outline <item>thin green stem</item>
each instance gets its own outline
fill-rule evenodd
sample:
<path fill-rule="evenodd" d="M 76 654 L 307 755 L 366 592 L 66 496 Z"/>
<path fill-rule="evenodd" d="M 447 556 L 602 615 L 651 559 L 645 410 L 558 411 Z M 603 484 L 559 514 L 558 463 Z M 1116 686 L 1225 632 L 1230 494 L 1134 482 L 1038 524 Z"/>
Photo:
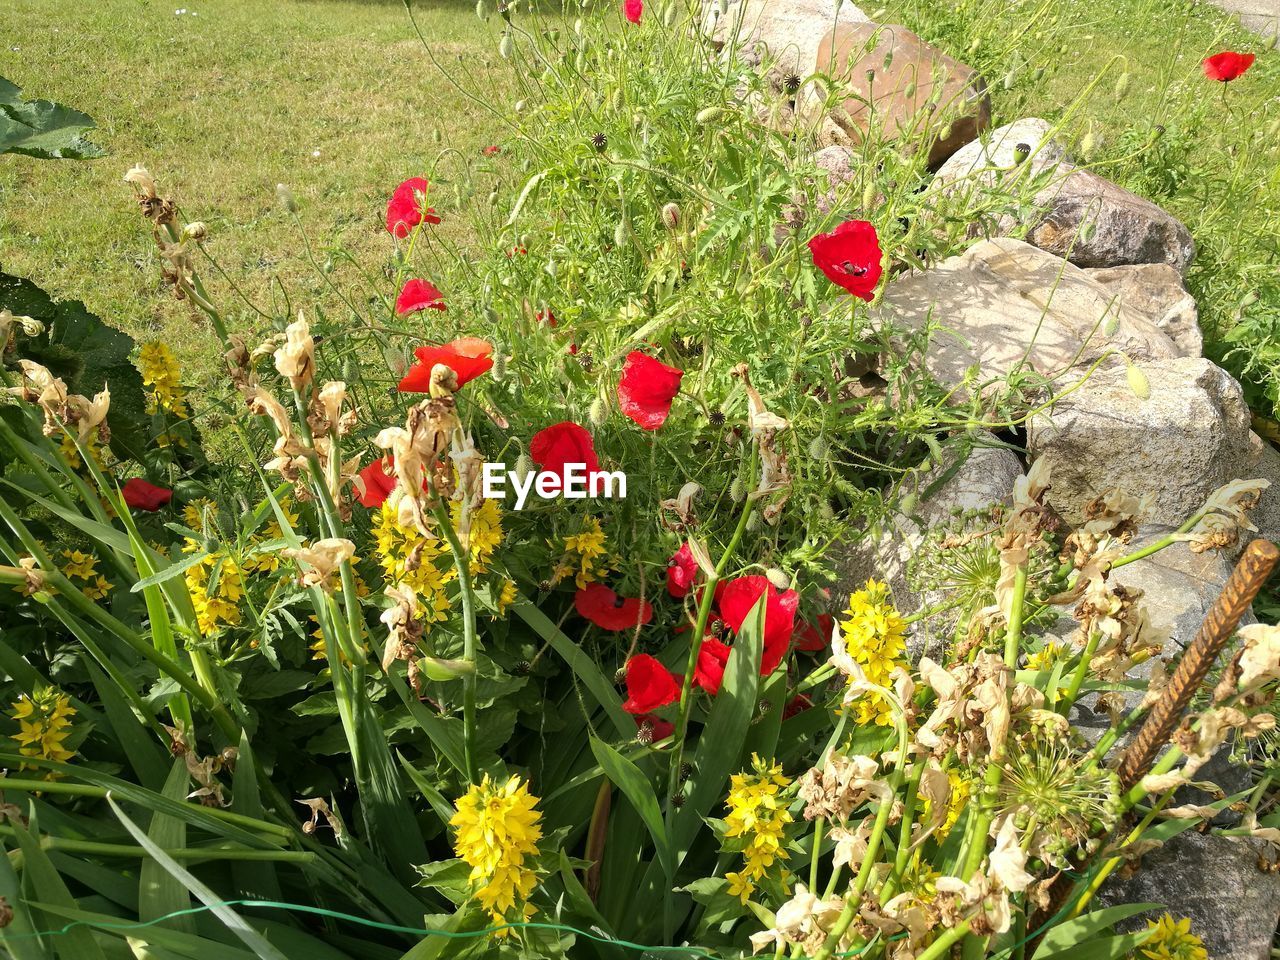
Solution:
<path fill-rule="evenodd" d="M 464 644 L 463 659 L 474 668 L 476 660 L 477 638 L 475 602 L 470 576 L 469 559 L 458 539 L 447 510 L 442 502 L 438 501 L 432 509 L 439 527 L 450 548 L 458 574 L 463 610 L 463 636 Z M 461 679 L 463 686 L 464 758 L 470 783 L 475 783 L 479 775 L 475 753 L 476 671 L 472 669 L 464 673 Z"/>

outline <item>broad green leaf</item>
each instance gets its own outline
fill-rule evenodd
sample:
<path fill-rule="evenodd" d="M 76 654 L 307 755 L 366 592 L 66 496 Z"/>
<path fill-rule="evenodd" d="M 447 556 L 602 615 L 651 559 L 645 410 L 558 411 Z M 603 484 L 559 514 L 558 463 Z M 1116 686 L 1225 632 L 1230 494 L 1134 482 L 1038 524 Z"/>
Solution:
<path fill-rule="evenodd" d="M 13 916 L 8 925 L 0 928 L 0 943 L 8 952 L 10 960 L 50 960 L 52 953 L 45 950 L 41 938 L 32 935 L 38 931 L 33 923 L 29 907 L 38 909 L 41 905 L 29 903 L 24 895 L 20 881 L 13 867 L 4 843 L 0 840 L 0 895 L 13 911 Z"/>
<path fill-rule="evenodd" d="M 635 721 L 621 708 L 621 700 L 612 682 L 603 675 L 592 658 L 567 636 L 540 610 L 526 599 L 522 597 L 510 608 L 562 657 L 596 700 L 606 711 L 620 736 L 628 740 L 635 736 Z"/>
<path fill-rule="evenodd" d="M 222 898 L 156 845 L 124 812 L 109 793 L 106 799 L 116 816 L 134 838 L 161 867 L 206 905 L 223 923 L 232 932 L 262 960 L 289 960 L 234 911 L 223 903 Z"/>
<path fill-rule="evenodd" d="M 1112 927 L 1118 922 L 1140 913 L 1161 909 L 1161 905 L 1152 903 L 1124 904 L 1091 912 L 1055 925 L 1045 935 L 1035 953 L 1033 960 L 1046 960 L 1080 944 L 1097 934 Z"/>
<path fill-rule="evenodd" d="M 66 907 L 75 907 L 76 903 L 67 886 L 42 848 L 38 839 L 20 825 L 11 820 L 10 824 L 19 842 L 23 855 L 24 862 L 23 871 L 26 882 L 34 891 L 39 900 L 57 904 Z M 64 935 L 50 938 L 57 956 L 63 960 L 105 960 L 105 956 L 88 929 L 81 927 L 70 930 Z M 35 829 L 34 819 L 31 827 Z"/>
<path fill-rule="evenodd" d="M 460 905 L 467 901 L 471 895 L 470 866 L 460 859 L 454 858 L 446 860 L 432 861 L 417 865 L 415 869 L 420 878 L 418 882 L 419 886 L 440 892 L 453 904 Z"/>
<path fill-rule="evenodd" d="M 1099 938 L 1081 943 L 1051 955 L 1056 960 L 1122 960 L 1131 956 L 1133 951 L 1150 937 L 1152 930 L 1141 930 L 1133 933 Z M 1041 956 L 1037 951 L 1036 958 Z"/>
<path fill-rule="evenodd" d="M 104 156 L 105 152 L 83 135 L 95 126 L 94 120 L 87 115 L 64 105 L 48 100 L 26 100 L 18 86 L 0 76 L 0 153 L 15 153 L 39 159 L 90 159 Z"/>
<path fill-rule="evenodd" d="M 142 920 L 154 920 L 191 907 L 190 895 L 180 882 L 152 858 L 142 861 L 139 880 L 139 915 Z M 158 848 L 174 850 L 184 848 L 187 840 L 186 825 L 181 819 L 157 812 L 152 817 L 147 834 Z M 191 778 L 182 759 L 176 759 L 164 784 L 163 795 L 179 802 L 186 799 Z M 195 933 L 194 919 L 188 915 L 162 921 L 162 925 L 189 933 Z"/>
<path fill-rule="evenodd" d="M 666 829 L 656 795 L 648 777 L 633 763 L 604 742 L 592 736 L 589 743 L 598 762 L 609 778 L 623 793 L 639 813 L 654 842 L 660 863 L 668 877 L 674 876 L 674 864 L 670 839 Z"/>
<path fill-rule="evenodd" d="M 102 702 L 110 730 L 141 783 L 153 789 L 159 788 L 164 782 L 166 775 L 166 757 L 146 723 L 136 715 L 122 689 L 129 690 L 128 681 L 121 673 L 109 678 L 93 661 L 86 661 L 85 666 Z"/>

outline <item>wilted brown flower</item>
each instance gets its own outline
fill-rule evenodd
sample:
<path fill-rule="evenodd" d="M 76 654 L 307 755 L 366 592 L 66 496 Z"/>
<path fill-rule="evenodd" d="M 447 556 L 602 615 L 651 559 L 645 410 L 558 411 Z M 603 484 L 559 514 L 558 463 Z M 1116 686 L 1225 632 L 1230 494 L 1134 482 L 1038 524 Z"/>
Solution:
<path fill-rule="evenodd" d="M 310 384 L 315 374 L 314 342 L 309 330 L 309 324 L 300 310 L 297 319 L 286 328 L 285 342 L 274 353 L 275 367 L 280 374 L 288 379 L 294 390 L 302 394 Z"/>
<path fill-rule="evenodd" d="M 299 581 L 305 587 L 318 587 L 330 593 L 334 588 L 336 577 L 343 563 L 351 560 L 355 553 L 355 546 L 352 541 L 340 538 L 324 538 L 301 548 L 287 548 L 281 551 L 282 555 L 306 565 L 307 569 L 303 571 Z"/>

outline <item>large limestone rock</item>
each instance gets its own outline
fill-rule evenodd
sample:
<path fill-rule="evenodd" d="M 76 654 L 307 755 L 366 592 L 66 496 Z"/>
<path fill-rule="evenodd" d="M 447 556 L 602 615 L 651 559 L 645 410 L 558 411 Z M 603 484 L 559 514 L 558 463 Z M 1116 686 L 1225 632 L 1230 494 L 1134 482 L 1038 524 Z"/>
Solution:
<path fill-rule="evenodd" d="M 991 109 L 984 82 L 974 69 L 952 58 L 900 25 L 881 25 L 868 22 L 838 25 L 824 37 L 817 50 L 816 69 L 848 81 L 853 88 L 851 97 L 833 111 L 831 118 L 855 145 L 868 135 L 921 142 L 928 155 L 928 165 L 933 169 L 989 126 Z"/>
<path fill-rule="evenodd" d="M 1142 858 L 1142 868 L 1128 878 L 1111 878 L 1101 889 L 1095 903 L 1099 907 L 1130 903 L 1161 903 L 1176 917 L 1190 917 L 1192 931 L 1201 937 L 1212 960 L 1267 960 L 1280 915 L 1280 874 L 1259 870 L 1259 861 L 1273 856 L 1265 842 L 1255 839 L 1202 834 L 1193 829 L 1181 833 Z M 1163 908 L 1125 922 L 1120 929 L 1140 929 L 1164 912 Z"/>
<path fill-rule="evenodd" d="M 1123 369 L 1101 369 L 1078 389 L 1059 400 L 1052 409 L 1033 418 L 1028 427 L 1028 448 L 1034 459 L 1048 458 L 1052 480 L 1049 501 L 1069 523 L 1081 522 L 1085 503 L 1115 487 L 1135 496 L 1151 497 L 1147 521 L 1177 527 L 1198 510 L 1212 491 L 1233 479 L 1252 478 L 1264 454 L 1262 442 L 1250 431 L 1250 415 L 1237 382 L 1207 359 L 1175 357 L 1150 359 L 1140 365 L 1151 387 L 1148 399 L 1136 397 Z"/>
<path fill-rule="evenodd" d="M 1036 373 L 1063 382 L 1110 351 L 1120 350 L 1135 360 L 1169 359 L 1180 355 L 1177 345 L 1149 319 L 1133 309 L 1082 270 L 1025 242 L 1004 237 L 980 242 L 961 255 L 949 258 L 929 270 L 901 277 L 889 285 L 873 317 L 918 331 L 932 323 L 941 328 L 932 336 L 925 362 L 930 373 L 946 387 L 963 383 L 970 367 L 978 366 L 978 383 L 1002 377 L 1025 363 Z"/>
<path fill-rule="evenodd" d="M 720 3 L 705 4 L 703 28 L 715 43 L 724 46 L 735 42 L 746 63 L 759 64 L 766 53 L 772 59 L 775 81 L 791 73 L 803 79 L 814 71 L 819 45 L 826 34 L 840 24 L 866 23 L 869 18 L 849 0 L 839 0 L 838 4 L 829 0 L 732 0 L 724 13 L 720 13 Z"/>
<path fill-rule="evenodd" d="M 1051 124 L 1037 118 L 1026 118 L 994 130 L 980 142 L 961 150 L 939 169 L 934 188 L 959 195 L 974 207 L 983 194 L 995 193 L 1017 199 L 993 222 L 996 232 L 1003 234 L 1025 227 L 1028 241 L 1084 267 L 1109 267 L 1130 264 L 1165 263 L 1184 274 L 1194 254 L 1194 242 L 1186 226 L 1155 204 L 1070 162 L 1062 145 L 1053 138 Z M 1015 205 L 1033 212 L 1016 215 Z"/>
<path fill-rule="evenodd" d="M 1090 277 L 1109 289 L 1126 305 L 1149 318 L 1174 341 L 1184 356 L 1201 356 L 1203 352 L 1203 337 L 1198 322 L 1198 309 L 1195 300 L 1187 290 L 1178 271 L 1168 263 L 1152 263 L 1086 270 Z"/>
<path fill-rule="evenodd" d="M 1039 222 L 1026 235 L 1036 245 L 1086 267 L 1102 267 L 1136 263 L 1168 263 L 1184 274 L 1194 256 L 1195 246 L 1190 233 L 1182 223 L 1153 203 L 1087 170 L 1075 168 L 1065 162 L 1058 165 L 1053 180 L 1036 198 L 1037 205 L 1048 208 Z"/>

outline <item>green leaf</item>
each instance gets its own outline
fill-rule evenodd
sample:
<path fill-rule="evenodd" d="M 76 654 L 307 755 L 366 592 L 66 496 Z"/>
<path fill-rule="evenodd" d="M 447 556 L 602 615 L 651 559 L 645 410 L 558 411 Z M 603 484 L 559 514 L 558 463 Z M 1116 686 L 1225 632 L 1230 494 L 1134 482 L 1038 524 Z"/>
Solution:
<path fill-rule="evenodd" d="M 153 859 L 147 859 L 141 865 L 139 881 L 139 917 L 143 920 L 154 920 L 191 907 L 190 896 L 181 883 Z M 156 811 L 152 817 L 148 833 L 150 839 L 160 849 L 180 849 L 186 846 L 186 824 L 180 819 Z M 176 759 L 161 791 L 164 796 L 177 801 L 185 801 L 188 792 L 190 777 L 183 759 Z M 161 921 L 162 925 L 189 933 L 195 933 L 194 919 L 188 915 Z"/>
<path fill-rule="evenodd" d="M 116 816 L 138 843 L 145 848 L 151 857 L 176 880 L 205 904 L 223 923 L 232 932 L 262 960 L 289 960 L 266 940 L 242 918 L 223 902 L 222 898 L 169 856 L 128 817 L 109 793 L 106 799 Z"/>
<path fill-rule="evenodd" d="M 416 865 L 415 869 L 420 876 L 418 886 L 439 891 L 452 903 L 459 905 L 467 901 L 471 894 L 470 867 L 462 859 L 453 858 Z"/>
<path fill-rule="evenodd" d="M 1133 951 L 1150 937 L 1152 930 L 1141 930 L 1133 933 L 1100 938 L 1077 944 L 1067 949 L 1052 955 L 1055 960 L 1122 960 L 1129 957 Z M 1036 958 L 1042 957 L 1038 950 Z"/>
<path fill-rule="evenodd" d="M 53 101 L 24 99 L 18 86 L 0 76 L 0 153 L 15 153 L 39 159 L 90 159 L 105 156 L 105 151 L 82 135 L 96 126 L 88 115 Z"/>
<path fill-rule="evenodd" d="M 1091 912 L 1055 925 L 1044 937 L 1034 955 L 1032 960 L 1046 960 L 1050 957 L 1062 957 L 1065 952 L 1081 945 L 1096 934 L 1111 928 L 1118 922 L 1140 913 L 1161 909 L 1161 905 L 1152 903 L 1124 904 Z"/>
<path fill-rule="evenodd" d="M 24 878 L 40 900 L 67 907 L 75 907 L 76 903 L 67 886 L 35 837 L 21 826 L 11 820 L 11 824 L 22 851 L 24 862 Z M 54 947 L 58 957 L 64 960 L 105 960 L 105 956 L 88 929 L 81 927 L 70 930 L 64 935 L 53 938 Z"/>
<path fill-rule="evenodd" d="M 635 736 L 635 721 L 622 709 L 621 700 L 612 682 L 603 675 L 592 658 L 567 636 L 540 610 L 526 599 L 522 597 L 510 608 L 562 657 L 609 716 L 620 736 L 627 740 Z"/>
<path fill-rule="evenodd" d="M 655 792 L 648 778 L 636 765 L 598 738 L 590 737 L 590 744 L 594 755 L 607 776 L 623 792 L 639 814 L 653 839 L 660 863 L 668 877 L 674 876 L 674 863 L 670 839 L 665 826 Z"/>
<path fill-rule="evenodd" d="M 0 943 L 8 952 L 10 960 L 48 960 L 51 955 L 45 951 L 41 938 L 34 936 L 37 929 L 33 924 L 29 907 L 35 908 L 37 904 L 29 904 L 23 892 L 21 884 L 8 855 L 4 843 L 0 841 L 0 895 L 13 911 L 13 917 L 7 926 L 0 928 Z"/>
<path fill-rule="evenodd" d="M 31 906 L 65 919 L 98 929 L 111 936 L 125 938 L 145 932 L 146 940 L 189 957 L 201 958 L 208 957 L 220 960 L 262 960 L 252 953 L 220 942 L 156 926 L 145 927 L 129 926 L 117 916 L 70 908 L 42 902 L 32 902 Z M 273 960 L 279 960 L 279 953 L 268 954 Z"/>

